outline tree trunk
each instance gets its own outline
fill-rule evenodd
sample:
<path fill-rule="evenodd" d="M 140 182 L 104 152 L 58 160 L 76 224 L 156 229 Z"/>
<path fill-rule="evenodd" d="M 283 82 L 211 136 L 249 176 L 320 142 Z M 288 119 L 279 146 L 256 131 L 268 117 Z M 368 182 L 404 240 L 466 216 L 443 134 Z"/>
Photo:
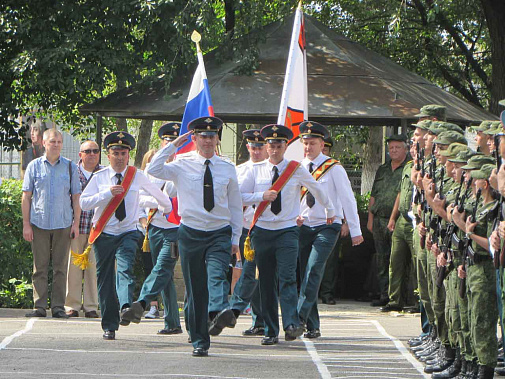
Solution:
<path fill-rule="evenodd" d="M 491 48 L 492 80 L 490 106 L 490 111 L 495 114 L 499 114 L 503 108 L 498 104 L 498 100 L 505 99 L 505 2 L 502 0 L 480 0 L 484 11 L 491 40 Z"/>
<path fill-rule="evenodd" d="M 137 168 L 141 167 L 142 160 L 145 154 L 149 149 L 149 145 L 151 137 L 153 122 L 153 120 L 148 120 L 142 119 L 139 129 L 139 133 L 137 138 L 137 142 L 136 153 L 134 164 Z"/>
<path fill-rule="evenodd" d="M 382 163 L 382 154 L 384 142 L 383 137 L 383 127 L 373 126 L 369 128 L 369 136 L 366 144 L 364 148 L 364 154 L 361 185 L 361 195 L 371 191 L 376 172 L 378 168 Z"/>
<path fill-rule="evenodd" d="M 128 132 L 127 123 L 127 119 L 123 118 L 116 118 L 116 127 L 117 131 L 121 131 Z"/>

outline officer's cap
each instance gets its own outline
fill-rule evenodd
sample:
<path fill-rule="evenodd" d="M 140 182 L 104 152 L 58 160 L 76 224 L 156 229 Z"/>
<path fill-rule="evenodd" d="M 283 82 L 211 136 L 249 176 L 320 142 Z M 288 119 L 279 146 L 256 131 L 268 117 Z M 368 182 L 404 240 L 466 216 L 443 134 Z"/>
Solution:
<path fill-rule="evenodd" d="M 293 132 L 287 127 L 283 125 L 277 124 L 272 124 L 264 126 L 261 130 L 261 134 L 267 143 L 279 143 L 284 141 L 287 142 L 293 138 Z"/>
<path fill-rule="evenodd" d="M 243 132 L 243 137 L 251 147 L 252 146 L 260 147 L 265 145 L 265 141 L 263 137 L 262 137 L 259 129 L 249 129 L 244 131 Z"/>
<path fill-rule="evenodd" d="M 412 124 L 413 127 L 428 131 L 433 121 L 425 119 L 427 120 L 422 120 L 414 124 Z"/>
<path fill-rule="evenodd" d="M 216 117 L 208 116 L 204 116 L 206 117 L 202 117 L 192 120 L 188 125 L 188 130 L 193 130 L 195 134 L 199 134 L 207 136 L 212 136 L 217 135 L 223 124 L 222 120 Z"/>
<path fill-rule="evenodd" d="M 397 141 L 407 143 L 408 139 L 408 138 L 406 135 L 402 134 L 395 134 L 386 138 L 386 142 Z"/>
<path fill-rule="evenodd" d="M 475 179 L 484 179 L 488 180 L 490 177 L 493 170 L 496 166 L 492 164 L 484 164 L 480 169 L 471 171 L 471 176 Z"/>
<path fill-rule="evenodd" d="M 475 155 L 468 160 L 467 165 L 463 166 L 462 169 L 468 170 L 472 170 L 479 169 L 485 164 L 495 164 L 495 159 L 492 157 L 484 155 Z"/>
<path fill-rule="evenodd" d="M 436 138 L 432 141 L 436 144 L 449 145 L 456 142 L 462 144 L 467 145 L 467 142 L 463 135 L 457 132 L 449 130 L 450 131 L 444 131 L 438 134 Z"/>
<path fill-rule="evenodd" d="M 174 140 L 179 136 L 181 125 L 182 124 L 174 122 L 170 122 L 161 126 L 159 130 L 158 131 L 158 135 L 160 139 Z"/>
<path fill-rule="evenodd" d="M 446 107 L 444 106 L 432 104 L 431 105 L 427 105 L 423 106 L 420 110 L 420 113 L 415 115 L 415 117 L 435 117 L 439 120 L 445 120 L 446 118 Z"/>
<path fill-rule="evenodd" d="M 318 137 L 324 139 L 328 137 L 329 133 L 326 127 L 316 122 L 310 121 L 305 121 L 300 124 L 299 129 L 301 138 L 314 138 Z"/>
<path fill-rule="evenodd" d="M 333 144 L 333 139 L 330 137 L 328 137 L 324 139 L 324 142 L 325 146 L 329 147 L 330 149 L 332 148 L 334 143 Z"/>
<path fill-rule="evenodd" d="M 482 155 L 484 154 L 475 151 L 468 147 L 467 150 L 462 151 L 457 154 L 455 158 L 451 158 L 447 159 L 451 162 L 456 163 L 464 163 L 466 164 L 470 158 L 476 155 Z"/>
<path fill-rule="evenodd" d="M 460 143 L 456 142 L 451 144 L 450 144 L 447 150 L 442 151 L 441 150 L 440 155 L 450 158 L 455 158 L 460 152 L 468 150 L 468 149 L 467 145 Z"/>
<path fill-rule="evenodd" d="M 131 150 L 135 148 L 136 142 L 134 137 L 130 134 L 126 132 L 119 131 L 109 133 L 104 139 L 104 147 L 106 150 L 111 149 L 126 149 Z"/>

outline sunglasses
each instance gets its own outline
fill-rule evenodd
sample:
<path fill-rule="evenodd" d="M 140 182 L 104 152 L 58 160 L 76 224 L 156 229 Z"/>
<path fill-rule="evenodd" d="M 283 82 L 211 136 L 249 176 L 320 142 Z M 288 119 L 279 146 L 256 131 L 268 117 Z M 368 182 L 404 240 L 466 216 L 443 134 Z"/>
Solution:
<path fill-rule="evenodd" d="M 93 154 L 97 154 L 101 151 L 98 149 L 89 149 L 81 151 L 83 153 L 88 154 L 95 153 Z"/>

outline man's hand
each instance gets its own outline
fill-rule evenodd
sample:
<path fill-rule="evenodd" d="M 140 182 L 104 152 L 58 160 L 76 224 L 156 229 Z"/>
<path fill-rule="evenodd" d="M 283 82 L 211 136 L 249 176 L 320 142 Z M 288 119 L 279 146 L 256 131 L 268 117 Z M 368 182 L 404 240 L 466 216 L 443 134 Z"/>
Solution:
<path fill-rule="evenodd" d="M 395 227 L 396 221 L 394 219 L 390 219 L 388 223 L 387 228 L 390 232 L 393 232 Z"/>
<path fill-rule="evenodd" d="M 147 227 L 147 218 L 145 217 L 141 217 L 139 220 L 139 221 L 142 226 L 145 231 Z"/>
<path fill-rule="evenodd" d="M 235 254 L 237 261 L 241 261 L 241 257 L 240 252 L 239 245 L 232 244 L 232 255 Z"/>
<path fill-rule="evenodd" d="M 444 256 L 444 254 L 439 254 L 437 257 L 437 266 L 439 267 L 443 267 L 447 265 L 447 260 Z"/>
<path fill-rule="evenodd" d="M 332 216 L 334 217 L 330 217 L 326 219 L 326 223 L 327 225 L 331 225 L 333 224 L 335 219 L 336 219 L 336 216 Z"/>
<path fill-rule="evenodd" d="M 23 223 L 23 237 L 26 241 L 31 242 L 33 241 L 33 231 L 32 227 L 30 223 Z"/>
<path fill-rule="evenodd" d="M 440 199 L 440 195 L 437 193 L 434 198 L 433 203 L 434 208 L 438 209 L 436 210 L 441 210 L 445 209 L 446 199 Z"/>
<path fill-rule="evenodd" d="M 500 251 L 501 247 L 501 240 L 500 238 L 497 230 L 496 230 L 494 231 L 493 231 L 490 237 L 490 241 L 491 247 L 495 250 L 495 254 L 496 254 Z"/>
<path fill-rule="evenodd" d="M 340 237 L 346 237 L 348 236 L 350 232 L 349 227 L 347 223 L 342 223 L 340 234 Z"/>
<path fill-rule="evenodd" d="M 432 245 L 431 243 L 430 249 L 434 256 L 437 257 L 441 252 L 439 248 L 437 243 L 433 243 Z"/>
<path fill-rule="evenodd" d="M 182 135 L 181 135 L 172 142 L 172 145 L 176 146 L 174 147 L 179 147 L 183 145 L 187 140 L 187 137 L 193 134 L 193 130 L 191 130 Z"/>
<path fill-rule="evenodd" d="M 274 190 L 268 190 L 263 193 L 263 200 L 269 201 L 272 202 L 277 198 L 278 192 Z"/>
<path fill-rule="evenodd" d="M 297 216 L 296 222 L 298 227 L 301 227 L 303 225 L 304 219 L 302 216 Z"/>
<path fill-rule="evenodd" d="M 431 250 L 432 244 L 431 238 L 429 233 L 427 233 L 426 236 L 426 244 L 425 242 L 426 248 L 427 250 Z"/>
<path fill-rule="evenodd" d="M 351 239 L 352 243 L 352 246 L 355 246 L 359 245 L 364 242 L 364 240 L 363 236 L 359 235 L 361 236 L 352 237 Z"/>
<path fill-rule="evenodd" d="M 73 222 L 70 232 L 70 238 L 73 239 L 77 238 L 79 235 L 79 220 L 76 221 L 78 222 Z"/>
<path fill-rule="evenodd" d="M 419 224 L 418 225 L 418 231 L 421 236 L 426 236 L 427 232 L 427 228 L 422 225 L 422 223 L 421 223 Z"/>
<path fill-rule="evenodd" d="M 370 216 L 367 223 L 367 228 L 372 234 L 373 232 L 373 219 L 374 218 L 370 219 Z"/>
<path fill-rule="evenodd" d="M 113 196 L 116 196 L 122 194 L 124 192 L 124 188 L 120 185 L 114 185 L 110 187 L 110 190 Z"/>
<path fill-rule="evenodd" d="M 458 277 L 461 279 L 465 279 L 466 277 L 466 272 L 463 266 L 464 265 L 460 265 L 461 266 L 458 266 L 457 270 L 458 274 Z"/>
<path fill-rule="evenodd" d="M 473 223 L 472 224 L 471 217 L 472 216 L 468 216 L 468 218 L 466 220 L 466 225 L 465 223 L 466 229 L 466 233 L 472 233 L 475 229 L 476 225 L 477 227 L 477 222 Z"/>
<path fill-rule="evenodd" d="M 452 219 L 452 214 L 455 207 L 455 204 L 453 203 L 449 205 L 448 206 L 446 210 L 447 211 L 447 215 L 449 222 L 453 222 Z"/>
<path fill-rule="evenodd" d="M 499 225 L 499 229 L 498 230 L 499 232 L 499 236 L 501 239 L 505 239 L 505 221 L 501 221 Z"/>

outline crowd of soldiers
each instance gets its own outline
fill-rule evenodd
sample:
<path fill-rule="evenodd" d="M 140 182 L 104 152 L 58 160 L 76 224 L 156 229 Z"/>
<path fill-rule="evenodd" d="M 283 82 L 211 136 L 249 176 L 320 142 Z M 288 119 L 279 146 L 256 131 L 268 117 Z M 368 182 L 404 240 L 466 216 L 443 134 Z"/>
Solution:
<path fill-rule="evenodd" d="M 503 339 L 497 339 L 497 327 L 499 323 L 503 334 L 502 300 L 503 266 L 505 262 L 505 250 L 502 242 L 505 235 L 505 225 L 502 209 L 502 200 L 505 193 L 505 168 L 501 165 L 505 146 L 504 127 L 500 121 L 486 121 L 472 128 L 476 135 L 477 151 L 470 149 L 462 128 L 445 120 L 445 106 L 430 105 L 422 108 L 409 144 L 412 160 L 404 163 L 395 193 L 397 197 L 391 213 L 383 212 L 371 203 L 370 212 L 380 215 L 380 223 L 374 218 L 374 238 L 388 230 L 393 232 L 388 276 L 389 284 L 383 284 L 382 291 L 387 291 L 381 312 L 400 311 L 406 300 L 401 296 L 403 287 L 408 286 L 407 260 L 413 257 L 421 306 L 422 334 L 408 341 L 414 356 L 426 365 L 424 371 L 434 378 L 493 378 L 495 371 L 503 375 Z M 379 246 L 379 253 L 387 249 Z M 379 272 L 388 269 L 384 266 Z"/>
<path fill-rule="evenodd" d="M 104 145 L 110 165 L 102 168 L 97 161 L 98 148 L 93 141 L 83 142 L 78 165 L 60 156 L 62 137 L 56 129 L 44 132 L 45 155 L 29 164 L 23 187 L 24 238 L 32 243 L 34 258 L 34 309 L 26 317 L 46 317 L 47 299 L 47 274 L 49 257 L 58 258 L 57 274 L 53 278 L 51 305 L 53 317 L 64 318 L 78 316 L 79 303 L 64 313 L 66 264 L 69 260 L 69 244 L 73 244 L 71 260 L 86 271 L 96 260 L 96 281 L 104 340 L 115 340 L 118 327 L 140 322 L 146 308 L 161 292 L 165 310 L 165 328 L 157 333 L 169 335 L 182 333 L 174 283 L 174 268 L 179 256 L 185 283 L 185 323 L 194 356 L 207 356 L 211 336 L 217 336 L 227 327 L 233 328 L 249 303 L 253 307 L 253 324 L 243 335 L 262 335 L 261 345 L 276 345 L 280 333 L 278 307 L 280 303 L 285 341 L 292 341 L 303 334 L 305 338 L 321 337 L 318 309 L 318 292 L 327 259 L 339 237 L 342 225 L 347 223 L 353 246 L 363 242 L 355 200 L 347 174 L 339 162 L 322 153 L 329 143 L 329 131 L 322 125 L 308 120 L 300 125 L 300 141 L 306 154 L 302 163 L 285 159 L 284 155 L 293 134 L 289 128 L 275 124 L 245 131 L 244 136 L 250 156 L 250 161 L 236 167 L 226 158 L 216 154 L 222 122 L 218 117 L 202 117 L 189 122 L 187 133 L 180 135 L 180 123 L 167 123 L 160 128 L 161 148 L 151 158 L 143 172 L 128 164 L 130 150 L 135 148 L 135 138 L 126 132 L 113 132 L 105 137 Z M 141 245 L 151 251 L 153 267 L 143 284 L 139 297 L 134 301 L 135 279 L 133 273 L 136 252 Z M 243 270 L 231 296 L 227 275 L 232 258 L 243 263 Z M 189 138 L 194 145 L 195 150 L 175 155 L 187 143 Z M 52 224 L 54 211 L 65 215 L 57 225 Z M 300 289 L 297 288 L 297 265 L 300 269 Z M 92 246 L 95 260 L 90 257 Z M 145 239 L 140 231 L 145 230 Z"/>

